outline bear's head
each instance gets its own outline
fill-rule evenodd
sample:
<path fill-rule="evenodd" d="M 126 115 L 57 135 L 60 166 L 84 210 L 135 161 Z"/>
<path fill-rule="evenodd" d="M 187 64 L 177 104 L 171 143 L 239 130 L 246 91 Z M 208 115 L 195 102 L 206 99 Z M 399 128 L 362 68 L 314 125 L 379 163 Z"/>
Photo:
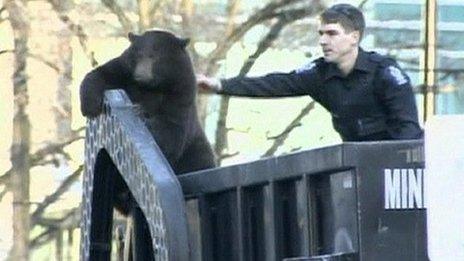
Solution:
<path fill-rule="evenodd" d="M 183 77 L 191 77 L 193 70 L 190 58 L 185 48 L 189 44 L 189 39 L 179 38 L 172 33 L 167 31 L 157 30 L 152 30 L 139 35 L 129 33 L 130 46 L 122 56 L 132 72 L 133 80 L 140 86 L 150 89 L 158 89 L 167 88 Z"/>

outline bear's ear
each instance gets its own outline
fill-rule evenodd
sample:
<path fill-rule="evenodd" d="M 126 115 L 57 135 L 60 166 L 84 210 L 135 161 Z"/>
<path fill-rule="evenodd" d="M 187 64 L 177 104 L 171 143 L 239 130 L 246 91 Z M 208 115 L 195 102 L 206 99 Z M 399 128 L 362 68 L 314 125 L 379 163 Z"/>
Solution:
<path fill-rule="evenodd" d="M 129 32 L 128 35 L 129 40 L 132 44 L 139 36 L 131 32 Z"/>
<path fill-rule="evenodd" d="M 189 44 L 190 40 L 190 38 L 183 38 L 179 39 L 179 42 L 182 48 L 184 48 Z"/>

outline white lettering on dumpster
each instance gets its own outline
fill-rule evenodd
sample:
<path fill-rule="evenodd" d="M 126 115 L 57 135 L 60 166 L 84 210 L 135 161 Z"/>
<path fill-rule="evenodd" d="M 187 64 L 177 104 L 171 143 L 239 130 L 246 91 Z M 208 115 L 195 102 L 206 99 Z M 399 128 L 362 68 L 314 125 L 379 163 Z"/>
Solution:
<path fill-rule="evenodd" d="M 424 169 L 418 168 L 420 169 L 384 169 L 385 206 L 384 204 L 385 209 L 421 209 L 425 208 L 424 187 Z"/>

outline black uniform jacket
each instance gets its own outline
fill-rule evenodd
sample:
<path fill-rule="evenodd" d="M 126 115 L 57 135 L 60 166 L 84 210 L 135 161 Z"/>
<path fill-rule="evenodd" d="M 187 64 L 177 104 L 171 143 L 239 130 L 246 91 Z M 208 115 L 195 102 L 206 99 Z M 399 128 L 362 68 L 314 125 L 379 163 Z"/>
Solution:
<path fill-rule="evenodd" d="M 326 63 L 322 57 L 302 68 L 286 73 L 274 73 L 255 78 L 239 77 L 222 80 L 222 94 L 238 96 L 255 97 L 283 97 L 308 95 L 318 102 L 332 114 L 333 125 L 344 141 L 394 140 L 403 139 L 415 139 L 422 138 L 423 132 L 419 124 L 415 100 L 409 78 L 400 68 L 394 60 L 373 52 L 367 52 L 360 49 L 353 71 L 345 77 L 334 63 Z"/>

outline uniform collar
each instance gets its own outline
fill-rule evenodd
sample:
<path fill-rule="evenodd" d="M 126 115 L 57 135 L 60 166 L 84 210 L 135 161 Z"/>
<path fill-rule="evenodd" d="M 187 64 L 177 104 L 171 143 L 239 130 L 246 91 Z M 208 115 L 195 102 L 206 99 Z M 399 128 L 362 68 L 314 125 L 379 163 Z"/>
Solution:
<path fill-rule="evenodd" d="M 355 70 L 365 72 L 373 72 L 375 69 L 375 65 L 371 60 L 369 57 L 369 53 L 368 53 L 361 48 L 359 48 L 358 55 L 354 66 L 353 71 Z M 334 63 L 328 63 L 327 73 L 326 74 L 325 78 L 326 80 L 330 78 L 335 77 L 343 78 L 345 77 L 339 69 Z"/>
<path fill-rule="evenodd" d="M 362 49 L 363 48 L 359 48 L 358 55 L 358 56 L 355 63 L 354 70 L 358 70 L 366 72 L 372 72 L 376 69 L 375 64 L 370 58 L 370 54 Z"/>

